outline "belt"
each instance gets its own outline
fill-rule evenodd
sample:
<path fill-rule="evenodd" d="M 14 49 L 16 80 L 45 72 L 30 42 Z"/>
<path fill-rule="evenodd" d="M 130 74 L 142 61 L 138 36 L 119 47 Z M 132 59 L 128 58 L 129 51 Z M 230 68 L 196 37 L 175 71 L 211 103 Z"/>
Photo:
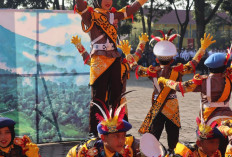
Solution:
<path fill-rule="evenodd" d="M 115 50 L 114 44 L 112 43 L 108 43 L 104 44 L 94 44 L 92 45 L 92 49 L 97 50 L 105 50 L 106 51 Z"/>
<path fill-rule="evenodd" d="M 167 97 L 167 99 L 176 99 L 177 97 L 177 95 L 175 94 L 169 94 Z M 154 100 L 156 100 L 158 96 L 157 94 L 155 95 L 154 96 Z"/>
<path fill-rule="evenodd" d="M 203 105 L 204 108 L 215 107 L 229 107 L 229 101 L 227 102 L 210 102 Z"/>

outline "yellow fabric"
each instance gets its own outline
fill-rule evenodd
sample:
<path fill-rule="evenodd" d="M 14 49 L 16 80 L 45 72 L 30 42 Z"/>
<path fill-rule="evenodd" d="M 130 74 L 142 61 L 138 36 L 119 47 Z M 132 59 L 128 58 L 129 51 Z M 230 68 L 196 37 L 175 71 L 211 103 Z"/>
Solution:
<path fill-rule="evenodd" d="M 104 149 L 105 151 L 106 157 L 113 157 L 115 153 L 110 152 L 104 145 Z"/>
<path fill-rule="evenodd" d="M 126 139 L 125 144 L 129 146 L 130 148 L 132 146 L 134 139 L 134 137 L 133 136 L 130 136 L 126 137 Z"/>
<path fill-rule="evenodd" d="M 107 11 L 103 9 L 98 8 L 94 9 L 97 10 L 93 12 L 94 20 L 97 25 L 101 27 L 101 28 L 107 35 L 115 44 L 116 46 L 117 44 L 116 42 L 117 38 L 117 31 L 114 25 L 109 23 L 108 19 L 105 14 L 106 14 Z M 97 11 L 99 12 L 96 12 Z"/>
<path fill-rule="evenodd" d="M 77 146 L 75 146 L 71 148 L 66 156 L 67 157 L 76 157 L 77 152 L 76 151 Z"/>
<path fill-rule="evenodd" d="M 98 77 L 109 68 L 110 65 L 114 62 L 116 58 L 109 58 L 105 56 L 101 55 L 95 55 L 91 57 L 90 70 L 90 85 L 94 85 L 93 84 Z"/>
<path fill-rule="evenodd" d="M 206 122 L 207 120 L 211 114 L 216 108 L 217 107 L 212 107 L 208 108 L 205 108 L 203 113 L 203 117 Z"/>
<path fill-rule="evenodd" d="M 175 149 L 174 150 L 175 154 L 180 155 L 183 157 L 189 157 L 193 155 L 193 152 L 187 147 L 185 145 L 178 142 Z"/>
<path fill-rule="evenodd" d="M 177 126 L 179 127 L 181 126 L 180 123 L 179 109 L 178 100 L 176 99 L 169 99 L 165 104 L 161 112 L 170 120 Z"/>
<path fill-rule="evenodd" d="M 226 157 L 232 157 L 232 145 L 228 144 L 226 149 L 225 156 Z"/>
<path fill-rule="evenodd" d="M 171 90 L 171 88 L 170 88 L 166 86 L 165 86 L 159 94 L 156 100 L 152 105 L 141 126 L 139 130 L 137 131 L 142 134 L 143 134 L 147 132 L 149 132 L 149 128 L 153 120 L 156 116 L 160 110 L 161 105 L 162 106 L 166 99 L 168 95 Z M 172 70 L 171 75 L 169 79 L 172 80 L 176 81 L 178 77 L 178 72 L 174 70 Z"/>

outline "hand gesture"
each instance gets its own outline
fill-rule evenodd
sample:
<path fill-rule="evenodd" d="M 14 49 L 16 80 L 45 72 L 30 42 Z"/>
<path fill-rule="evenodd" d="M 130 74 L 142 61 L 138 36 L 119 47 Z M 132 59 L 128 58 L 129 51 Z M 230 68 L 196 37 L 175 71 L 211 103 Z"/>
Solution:
<path fill-rule="evenodd" d="M 26 147 L 28 150 L 28 152 L 27 150 L 25 154 L 29 157 L 39 157 L 39 149 L 37 145 L 33 143 L 28 143 L 27 142 Z"/>
<path fill-rule="evenodd" d="M 120 40 L 120 45 L 116 46 L 121 49 L 126 56 L 127 56 L 129 53 L 130 55 L 131 45 L 129 45 L 129 41 L 127 39 L 126 41 L 125 40 L 121 41 Z"/>
<path fill-rule="evenodd" d="M 145 43 L 149 41 L 148 36 L 146 33 L 141 33 L 141 37 L 140 35 L 139 38 L 140 42 L 141 42 Z"/>
<path fill-rule="evenodd" d="M 81 38 L 76 35 L 77 36 L 72 36 L 71 43 L 73 43 L 76 47 L 81 44 Z"/>
<path fill-rule="evenodd" d="M 213 40 L 212 42 L 213 36 L 209 36 L 211 35 L 209 33 L 207 37 L 206 36 L 206 32 L 204 35 L 204 39 L 201 38 L 201 48 L 205 50 L 207 49 L 205 48 L 207 48 L 212 44 L 216 42 L 216 40 Z"/>

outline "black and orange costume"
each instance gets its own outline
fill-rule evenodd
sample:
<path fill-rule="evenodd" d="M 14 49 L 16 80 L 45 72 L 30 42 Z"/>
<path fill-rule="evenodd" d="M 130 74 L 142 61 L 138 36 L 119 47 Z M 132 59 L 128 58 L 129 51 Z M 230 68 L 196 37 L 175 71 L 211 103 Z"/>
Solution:
<path fill-rule="evenodd" d="M 90 55 L 90 82 L 92 93 L 91 91 L 92 100 L 95 101 L 98 99 L 105 103 L 106 93 L 108 91 L 108 104 L 113 105 L 113 109 L 120 101 L 120 97 L 122 90 L 121 77 L 121 70 L 120 55 L 117 49 L 117 29 L 114 25 L 114 21 L 118 19 L 118 21 L 132 17 L 133 15 L 147 0 L 139 0 L 135 1 L 132 5 L 126 7 L 118 11 L 113 8 L 110 10 L 105 10 L 101 8 L 101 4 L 98 5 L 99 8 L 94 9 L 90 7 L 82 0 L 76 0 L 77 4 L 75 7 L 76 12 L 80 14 L 82 18 L 82 27 L 84 32 L 89 33 L 91 41 L 91 45 L 92 49 Z M 96 128 L 97 124 L 96 118 L 94 116 L 96 112 L 99 112 L 97 108 L 95 108 L 91 103 L 90 108 L 90 132 L 97 136 L 97 132 Z"/>
<path fill-rule="evenodd" d="M 149 77 L 153 81 L 154 87 L 154 91 L 152 95 L 152 105 L 146 117 L 139 130 L 139 133 L 143 134 L 147 132 L 151 133 L 159 140 L 162 132 L 165 125 L 168 136 L 168 145 L 170 150 L 173 150 L 179 138 L 179 128 L 181 127 L 180 122 L 179 111 L 179 107 L 176 94 L 176 91 L 170 88 L 157 83 L 157 78 L 162 77 L 169 78 L 170 80 L 181 81 L 183 75 L 195 72 L 195 68 L 204 54 L 207 47 L 212 44 L 210 34 L 207 38 L 205 34 L 204 40 L 203 38 L 201 42 L 201 47 L 198 51 L 193 59 L 184 65 L 179 63 L 177 66 L 170 67 L 171 61 L 170 64 L 157 66 L 155 67 L 151 65 L 148 68 L 140 66 L 137 67 L 136 72 L 137 76 L 144 77 Z M 174 47 L 173 49 L 176 51 L 174 44 L 172 44 L 172 40 L 174 39 L 176 35 L 172 35 L 168 34 L 161 39 L 157 37 L 154 38 L 160 41 L 156 45 L 162 42 L 166 45 L 170 45 Z M 164 60 L 168 58 L 173 57 L 170 53 L 169 47 L 164 46 L 160 45 L 161 51 L 159 56 Z"/>
<path fill-rule="evenodd" d="M 186 92 L 201 92 L 201 102 L 200 109 L 201 107 L 200 117 L 205 123 L 209 125 L 215 121 L 219 125 L 223 120 L 232 119 L 232 111 L 229 106 L 229 102 L 231 94 L 231 68 L 227 68 L 226 72 L 220 72 L 212 73 L 212 72 L 208 75 L 202 75 L 196 74 L 193 79 L 189 80 L 190 81 L 181 82 L 170 80 L 163 78 L 159 78 L 158 82 L 163 84 L 164 86 L 172 89 L 177 91 L 181 91 L 183 95 Z M 209 67 L 213 72 L 213 69 L 222 68 L 221 64 L 227 63 L 228 58 L 229 58 L 227 54 L 223 53 L 217 53 L 212 55 L 207 59 L 205 63 L 210 60 L 211 64 L 216 68 Z M 224 155 L 226 145 L 219 148 Z M 215 62 L 220 59 L 220 62 Z"/>

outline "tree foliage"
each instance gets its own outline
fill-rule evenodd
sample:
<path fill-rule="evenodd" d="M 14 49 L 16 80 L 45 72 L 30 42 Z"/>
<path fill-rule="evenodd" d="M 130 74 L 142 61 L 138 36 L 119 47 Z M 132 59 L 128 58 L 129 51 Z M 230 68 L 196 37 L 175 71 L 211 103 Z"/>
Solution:
<path fill-rule="evenodd" d="M 183 42 L 184 37 L 186 32 L 187 27 L 190 19 L 189 18 L 190 11 L 193 4 L 193 0 L 184 0 L 186 1 L 180 0 L 171 0 L 170 2 L 174 7 L 177 19 L 181 29 L 180 32 L 179 50 L 181 50 Z M 181 21 L 179 16 L 178 14 L 177 7 L 179 7 L 179 6 L 183 7 L 185 10 L 185 18 L 184 22 Z"/>
<path fill-rule="evenodd" d="M 223 1 L 224 0 L 214 0 L 214 5 L 212 5 L 212 1 L 210 0 L 194 0 L 195 17 L 196 19 L 197 35 L 196 33 L 197 39 L 197 43 L 198 49 L 200 46 L 200 40 L 203 36 L 205 32 L 206 26 L 212 19 L 215 15 Z"/>

